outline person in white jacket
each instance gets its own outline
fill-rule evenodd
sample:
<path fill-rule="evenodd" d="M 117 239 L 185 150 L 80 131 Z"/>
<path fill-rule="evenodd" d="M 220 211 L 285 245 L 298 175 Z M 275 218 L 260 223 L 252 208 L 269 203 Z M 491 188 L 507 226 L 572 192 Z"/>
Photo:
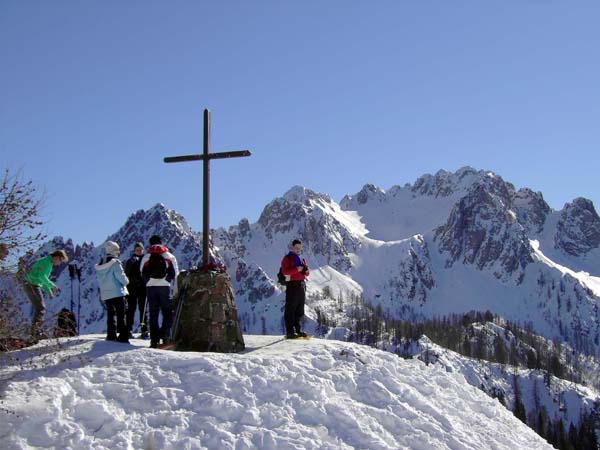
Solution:
<path fill-rule="evenodd" d="M 125 322 L 125 301 L 124 297 L 128 294 L 127 287 L 129 281 L 124 272 L 121 262 L 118 258 L 120 251 L 119 245 L 115 242 L 108 240 L 105 244 L 106 258 L 95 266 L 96 273 L 100 289 L 101 300 L 105 303 L 107 312 L 107 333 L 106 340 L 125 343 L 129 343 L 129 331 Z"/>
<path fill-rule="evenodd" d="M 141 270 L 146 283 L 147 301 L 149 306 L 150 326 L 150 348 L 157 348 L 161 337 L 164 345 L 169 342 L 170 332 L 172 321 L 171 283 L 174 283 L 174 290 L 177 290 L 176 282 L 178 273 L 178 266 L 176 258 L 162 242 L 160 236 L 154 235 L 149 240 L 150 246 L 147 253 L 143 258 L 141 262 Z M 162 315 L 162 323 L 160 327 L 158 326 L 159 316 L 159 311 Z"/>

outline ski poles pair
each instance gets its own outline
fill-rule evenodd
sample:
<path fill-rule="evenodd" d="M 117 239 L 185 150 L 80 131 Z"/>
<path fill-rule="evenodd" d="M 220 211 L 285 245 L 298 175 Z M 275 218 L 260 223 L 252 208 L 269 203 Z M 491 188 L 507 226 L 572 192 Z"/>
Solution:
<path fill-rule="evenodd" d="M 77 335 L 81 334 L 80 333 L 80 324 L 81 302 L 81 268 L 77 262 L 68 265 L 69 275 L 71 282 L 71 296 L 70 311 L 74 316 L 74 280 L 77 276 L 78 286 L 78 294 L 77 317 Z"/>

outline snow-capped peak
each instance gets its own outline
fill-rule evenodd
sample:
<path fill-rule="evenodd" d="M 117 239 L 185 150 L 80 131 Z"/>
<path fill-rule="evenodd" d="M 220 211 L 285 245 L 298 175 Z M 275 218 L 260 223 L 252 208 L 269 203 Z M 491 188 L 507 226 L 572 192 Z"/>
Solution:
<path fill-rule="evenodd" d="M 326 202 L 330 202 L 331 198 L 325 194 L 320 194 L 314 191 L 309 189 L 302 186 L 296 185 L 291 188 L 284 194 L 282 198 L 290 202 L 296 202 L 303 203 L 309 200 L 322 200 Z"/>

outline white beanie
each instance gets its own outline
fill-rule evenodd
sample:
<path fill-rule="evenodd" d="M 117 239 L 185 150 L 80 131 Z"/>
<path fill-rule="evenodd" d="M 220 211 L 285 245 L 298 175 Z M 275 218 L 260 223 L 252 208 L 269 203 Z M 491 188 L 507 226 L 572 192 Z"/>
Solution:
<path fill-rule="evenodd" d="M 105 244 L 105 250 L 107 255 L 112 256 L 118 256 L 120 252 L 120 248 L 118 244 L 115 242 L 111 241 L 107 241 Z"/>

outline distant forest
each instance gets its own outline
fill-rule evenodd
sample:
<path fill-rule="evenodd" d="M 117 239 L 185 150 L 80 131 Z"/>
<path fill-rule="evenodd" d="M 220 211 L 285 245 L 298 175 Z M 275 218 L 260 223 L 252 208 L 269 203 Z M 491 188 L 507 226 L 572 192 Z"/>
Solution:
<path fill-rule="evenodd" d="M 319 308 L 315 308 L 318 334 L 325 334 L 331 327 L 342 326 L 350 329 L 349 341 L 376 347 L 391 345 L 399 356 L 409 358 L 414 357 L 414 350 L 423 334 L 438 345 L 468 357 L 514 367 L 519 367 L 543 371 L 545 384 L 550 385 L 551 376 L 585 385 L 579 365 L 584 356 L 576 350 L 567 347 L 558 341 L 550 342 L 534 333 L 531 324 L 522 325 L 504 320 L 488 311 L 482 312 L 473 311 L 465 314 L 457 314 L 416 322 L 394 319 L 378 305 L 374 307 L 360 296 L 351 294 L 348 299 L 338 298 L 339 305 L 349 305 L 347 323 L 337 323 L 331 319 Z M 600 428 L 600 403 L 591 411 L 585 411 L 580 418 L 579 425 L 565 424 L 562 419 L 552 420 L 543 407 L 527 416 L 521 398 L 518 378 L 515 373 L 513 380 L 515 395 L 515 416 L 528 425 L 551 444 L 562 450 L 587 450 L 599 448 L 596 430 Z M 485 323 L 494 323 L 503 329 L 502 334 L 492 333 L 485 327 Z M 321 299 L 331 296 L 327 290 L 316 297 Z M 496 397 L 506 406 L 502 393 L 496 393 Z M 600 391 L 600 381 L 596 380 L 593 387 Z"/>

